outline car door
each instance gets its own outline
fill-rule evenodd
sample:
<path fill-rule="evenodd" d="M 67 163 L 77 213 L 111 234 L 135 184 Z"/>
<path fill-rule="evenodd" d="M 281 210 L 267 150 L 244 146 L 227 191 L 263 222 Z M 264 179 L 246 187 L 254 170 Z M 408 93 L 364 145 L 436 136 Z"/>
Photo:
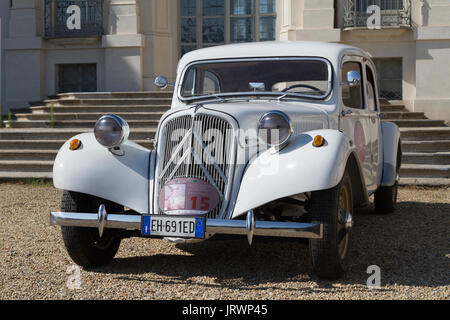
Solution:
<path fill-rule="evenodd" d="M 368 192 L 372 192 L 376 190 L 377 186 L 377 180 L 373 173 L 371 150 L 372 137 L 370 125 L 370 116 L 367 109 L 364 90 L 366 82 L 364 74 L 364 61 L 362 57 L 354 56 L 345 56 L 342 62 L 341 69 L 341 109 L 339 125 L 341 130 L 345 132 L 352 140 L 356 148 L 358 157 L 360 161 L 365 182 Z M 359 73 L 360 81 L 352 84 L 348 84 L 347 80 L 347 76 L 351 71 Z"/>
<path fill-rule="evenodd" d="M 366 81 L 365 86 L 366 105 L 370 120 L 368 124 L 370 128 L 371 142 L 370 148 L 372 173 L 376 179 L 377 186 L 381 184 L 382 172 L 382 159 L 383 155 L 381 135 L 382 135 L 381 126 L 379 104 L 375 68 L 368 59 L 365 63 L 365 77 Z"/>

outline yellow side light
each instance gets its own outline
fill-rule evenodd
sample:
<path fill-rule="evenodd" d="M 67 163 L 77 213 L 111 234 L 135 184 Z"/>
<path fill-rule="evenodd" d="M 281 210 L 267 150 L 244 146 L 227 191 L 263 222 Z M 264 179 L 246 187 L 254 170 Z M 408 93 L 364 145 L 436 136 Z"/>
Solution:
<path fill-rule="evenodd" d="M 325 141 L 323 137 L 321 135 L 317 135 L 316 137 L 315 135 L 313 142 L 313 146 L 318 147 L 319 147 L 323 146 Z"/>
<path fill-rule="evenodd" d="M 80 148 L 81 144 L 81 141 L 77 139 L 74 139 L 70 141 L 70 150 L 74 151 Z"/>

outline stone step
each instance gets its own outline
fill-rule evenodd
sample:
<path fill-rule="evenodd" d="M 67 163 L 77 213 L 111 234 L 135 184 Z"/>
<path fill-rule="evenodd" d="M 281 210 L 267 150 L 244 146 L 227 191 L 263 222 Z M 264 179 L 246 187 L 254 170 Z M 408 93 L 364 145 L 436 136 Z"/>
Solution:
<path fill-rule="evenodd" d="M 105 92 L 71 93 L 64 93 L 56 95 L 53 99 L 109 99 L 140 98 L 138 99 L 147 98 L 173 98 L 173 91 L 160 91 L 152 91 L 130 92 Z"/>
<path fill-rule="evenodd" d="M 66 128 L 43 129 L 38 129 L 34 128 L 32 129 L 0 129 L 0 141 L 3 140 L 59 140 L 67 140 L 76 135 L 80 133 L 87 132 L 91 132 L 94 130 L 91 128 L 82 128 L 76 129 L 72 128 L 64 129 Z M 148 128 L 144 129 L 138 128 L 131 128 L 130 133 L 130 139 L 139 139 L 143 140 L 149 138 L 153 138 L 157 129 Z"/>
<path fill-rule="evenodd" d="M 4 140 L 6 139 L 0 139 L 0 150 L 19 150 L 23 149 L 28 150 L 59 150 L 66 140 L 53 139 L 51 140 L 26 140 L 22 139 L 18 140 L 14 139 Z"/>
<path fill-rule="evenodd" d="M 406 153 L 411 152 L 423 152 L 427 153 L 444 152 L 448 152 L 450 149 L 450 140 L 430 140 L 428 141 L 402 141 L 402 152 Z"/>
<path fill-rule="evenodd" d="M 428 119 L 424 116 L 426 115 L 422 112 L 394 112 L 388 111 L 390 112 L 384 112 L 385 116 L 384 120 L 388 120 L 395 119 L 399 120 L 404 119 Z"/>
<path fill-rule="evenodd" d="M 41 160 L 54 161 L 57 154 L 57 149 L 48 149 L 50 150 L 42 149 L 18 149 L 20 150 L 14 149 L 0 149 L 0 159 L 5 160 Z"/>
<path fill-rule="evenodd" d="M 16 171 L 0 171 L 0 181 L 17 181 L 29 179 L 52 179 L 52 171 L 44 172 L 36 172 L 28 171 L 30 172 Z"/>
<path fill-rule="evenodd" d="M 68 121 L 54 121 L 53 128 L 93 128 L 97 120 L 70 120 Z M 51 121 L 35 120 L 30 121 L 11 121 L 11 128 L 51 128 Z M 128 123 L 131 128 L 151 128 L 156 130 L 159 120 L 129 120 Z"/>
<path fill-rule="evenodd" d="M 396 124 L 400 127 L 444 127 L 445 125 L 445 121 L 443 120 L 418 119 L 417 119 L 395 119 L 391 120 L 383 120 L 386 121 L 392 122 Z"/>
<path fill-rule="evenodd" d="M 407 110 L 404 105 L 380 105 L 380 111 L 383 112 L 406 112 Z"/>
<path fill-rule="evenodd" d="M 415 152 L 406 152 L 402 154 L 402 164 L 427 164 L 446 165 L 450 165 L 450 152 L 425 153 Z"/>
<path fill-rule="evenodd" d="M 17 150 L 49 150 L 58 151 L 67 140 L 56 139 L 52 140 L 23 140 L 25 139 L 17 140 L 12 139 L 6 140 L 0 139 L 0 150 L 10 150 L 8 151 Z M 133 141 L 139 144 L 148 149 L 152 148 L 152 143 L 146 139 L 138 139 Z"/>
<path fill-rule="evenodd" d="M 402 164 L 399 174 L 401 178 L 439 178 L 450 179 L 450 165 L 442 165 L 420 164 Z"/>
<path fill-rule="evenodd" d="M 121 98 L 101 99 L 102 98 L 96 99 L 50 99 L 44 100 L 44 106 L 50 107 L 52 104 L 54 107 L 61 106 L 73 106 L 78 105 L 93 106 L 116 105 L 114 106 L 133 105 L 171 105 L 172 99 L 170 98 L 127 98 L 119 99 Z"/>
<path fill-rule="evenodd" d="M 82 113 L 53 113 L 53 117 L 55 121 L 87 120 L 91 120 L 95 121 L 105 114 L 104 113 L 90 112 L 86 112 Z M 114 113 L 128 121 L 133 120 L 139 120 L 143 119 L 148 120 L 159 120 L 165 112 L 119 112 Z M 21 113 L 16 115 L 17 120 L 22 121 L 35 121 L 50 120 L 50 113 Z"/>
<path fill-rule="evenodd" d="M 399 185 L 404 186 L 416 185 L 417 186 L 433 186 L 431 187 L 440 186 L 450 186 L 450 179 L 440 178 L 400 178 L 399 181 Z"/>
<path fill-rule="evenodd" d="M 16 171 L 25 172 L 51 172 L 53 169 L 53 160 L 48 161 L 44 160 L 0 160 L 0 171 L 5 172 L 12 172 Z"/>
<path fill-rule="evenodd" d="M 165 112 L 170 109 L 170 105 L 123 105 L 119 106 L 115 105 L 99 105 L 95 106 L 81 105 L 74 106 L 55 106 L 53 112 L 56 113 L 100 113 L 104 114 L 111 113 L 119 113 L 142 112 Z M 49 114 L 51 113 L 51 107 L 47 106 L 36 106 L 30 108 L 31 112 L 34 113 L 40 114 L 44 113 Z"/>
<path fill-rule="evenodd" d="M 450 140 L 450 127 L 404 127 L 400 128 L 401 136 L 402 141 L 406 141 L 410 140 L 415 141 L 440 140 Z"/>

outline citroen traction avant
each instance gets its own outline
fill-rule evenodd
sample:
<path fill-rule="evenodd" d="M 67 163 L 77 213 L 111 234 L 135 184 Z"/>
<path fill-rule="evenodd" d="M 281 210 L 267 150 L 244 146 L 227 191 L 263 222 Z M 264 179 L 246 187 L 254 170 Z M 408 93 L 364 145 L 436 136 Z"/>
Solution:
<path fill-rule="evenodd" d="M 98 120 L 92 133 L 81 134 L 67 141 L 59 151 L 54 164 L 53 178 L 55 187 L 63 190 L 61 212 L 50 213 L 51 224 L 60 226 L 67 251 L 76 263 L 86 268 L 102 266 L 113 259 L 123 238 L 130 237 L 158 238 L 184 242 L 203 241 L 222 235 L 246 236 L 250 245 L 256 236 L 303 238 L 308 239 L 313 270 L 320 278 L 337 279 L 345 273 L 348 264 L 355 208 L 369 205 L 369 195 L 374 194 L 375 209 L 381 213 L 394 212 L 397 195 L 398 174 L 401 161 L 401 146 L 399 128 L 391 122 L 382 122 L 378 97 L 376 69 L 369 55 L 361 49 L 347 45 L 313 42 L 266 42 L 227 45 L 197 50 L 184 55 L 179 62 L 175 83 L 170 85 L 164 76 L 157 77 L 154 84 L 161 88 L 173 86 L 174 91 L 171 109 L 163 115 L 159 123 L 153 149 L 147 149 L 129 140 L 129 127 L 125 120 L 115 115 L 105 115 Z"/>

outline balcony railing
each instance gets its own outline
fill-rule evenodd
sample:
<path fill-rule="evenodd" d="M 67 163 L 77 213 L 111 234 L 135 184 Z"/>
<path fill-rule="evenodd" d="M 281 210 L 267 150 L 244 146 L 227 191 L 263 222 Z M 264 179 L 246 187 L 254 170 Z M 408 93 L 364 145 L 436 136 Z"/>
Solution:
<path fill-rule="evenodd" d="M 369 28 L 396 27 L 411 27 L 411 0 L 343 0 L 344 6 L 344 28 L 352 28 L 356 27 Z"/>
<path fill-rule="evenodd" d="M 103 15 L 102 0 L 72 0 L 68 1 L 58 0 L 45 0 L 45 27 L 44 38 L 48 39 L 55 38 L 81 37 L 102 36 L 102 23 Z"/>

